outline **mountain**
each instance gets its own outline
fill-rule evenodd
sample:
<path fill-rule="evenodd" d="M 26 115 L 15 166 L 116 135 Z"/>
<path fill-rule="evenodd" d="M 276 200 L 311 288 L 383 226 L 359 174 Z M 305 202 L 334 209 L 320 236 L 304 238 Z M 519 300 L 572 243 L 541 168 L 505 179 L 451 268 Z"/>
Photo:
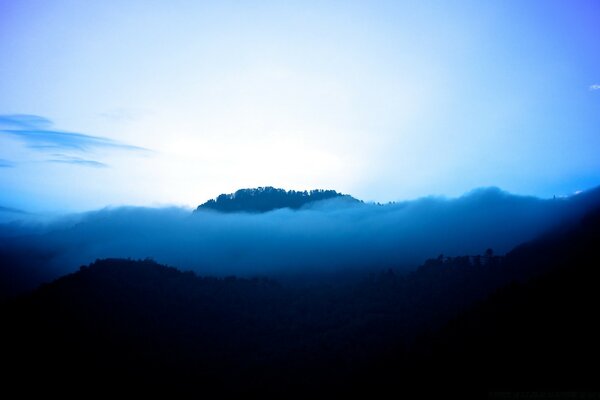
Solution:
<path fill-rule="evenodd" d="M 600 244 L 600 208 L 587 214 L 579 223 L 567 229 L 555 231 L 536 240 L 519 246 L 502 258 L 505 282 L 484 299 L 476 302 L 464 312 L 458 313 L 439 329 L 423 332 L 408 352 L 396 352 L 370 366 L 368 374 L 362 376 L 362 385 L 388 388 L 395 377 L 402 375 L 417 382 L 427 379 L 435 381 L 441 392 L 469 392 L 481 398 L 506 398 L 506 393 L 517 391 L 537 392 L 543 399 L 549 391 L 559 398 L 569 398 L 565 392 L 596 391 L 600 388 L 595 367 L 591 367 L 588 360 L 597 360 L 600 356 L 600 328 L 595 317 L 599 308 L 600 266 L 598 259 Z"/>
<path fill-rule="evenodd" d="M 315 274 L 327 274 L 352 269 L 365 274 L 387 268 L 413 270 L 427 258 L 440 253 L 455 256 L 480 253 L 489 246 L 502 255 L 519 244 L 571 221 L 578 221 L 587 211 L 600 204 L 600 188 L 565 198 L 543 199 L 514 195 L 496 188 L 483 188 L 452 199 L 431 197 L 384 205 L 358 203 L 350 197 L 339 197 L 307 204 L 299 210 L 282 209 L 264 213 L 225 213 L 212 210 L 192 213 L 183 208 L 116 207 L 65 216 L 52 222 L 35 221 L 0 225 L 0 300 L 33 290 L 44 282 L 49 282 L 97 259 L 112 258 L 153 258 L 167 264 L 199 273 L 220 276 L 235 275 L 249 277 L 259 273 L 277 277 Z"/>
<path fill-rule="evenodd" d="M 147 260 L 106 259 L 98 261 L 35 291 L 5 304 L 1 311 L 5 328 L 0 332 L 4 365 L 9 366 L 5 381 L 50 379 L 57 385 L 67 377 L 90 385 L 152 389 L 158 387 L 199 393 L 220 392 L 286 394 L 315 391 L 370 394 L 441 391 L 554 390 L 592 389 L 596 382 L 593 368 L 586 367 L 583 359 L 600 357 L 599 334 L 594 318 L 600 302 L 596 289 L 600 283 L 596 249 L 600 248 L 600 211 L 594 211 L 581 220 L 514 249 L 505 256 L 495 256 L 491 250 L 480 256 L 435 257 L 411 273 L 388 270 L 358 279 L 346 279 L 343 272 L 309 284 L 281 283 L 268 278 L 201 277 Z M 64 368 L 56 368 L 57 359 Z"/>
<path fill-rule="evenodd" d="M 221 194 L 216 199 L 212 199 L 198 206 L 196 210 L 213 210 L 228 213 L 236 212 L 261 213 L 283 208 L 299 209 L 311 203 L 319 201 L 340 198 L 353 202 L 359 201 L 350 196 L 339 193 L 333 190 L 325 190 L 297 191 L 274 188 L 269 186 L 250 189 L 241 189 L 231 194 Z"/>

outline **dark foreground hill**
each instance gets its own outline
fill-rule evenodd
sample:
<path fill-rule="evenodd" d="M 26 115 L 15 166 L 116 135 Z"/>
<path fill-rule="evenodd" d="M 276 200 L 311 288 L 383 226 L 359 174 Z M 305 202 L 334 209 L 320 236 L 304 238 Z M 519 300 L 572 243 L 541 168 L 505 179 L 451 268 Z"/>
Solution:
<path fill-rule="evenodd" d="M 287 397 L 304 393 L 361 394 L 372 396 L 390 392 L 396 395 L 465 392 L 484 395 L 491 391 L 522 390 L 597 390 L 596 368 L 585 360 L 599 360 L 597 316 L 600 274 L 597 250 L 600 246 L 600 212 L 589 214 L 579 225 L 522 246 L 500 258 L 489 252 L 483 256 L 430 259 L 414 273 L 401 275 L 390 270 L 356 281 L 335 277 L 308 285 L 281 284 L 270 279 L 208 278 L 145 261 L 111 259 L 99 261 L 3 306 L 2 354 L 7 384 L 47 381 L 63 390 L 76 382 L 99 390 L 123 386 L 138 392 L 160 388 L 170 392 L 279 394 Z"/>
<path fill-rule="evenodd" d="M 198 206 L 197 210 L 209 209 L 221 212 L 238 212 L 261 213 L 283 208 L 298 209 L 311 203 L 319 201 L 337 198 L 342 198 L 350 201 L 357 202 L 359 201 L 348 195 L 344 195 L 333 190 L 289 191 L 271 187 L 261 187 L 253 189 L 241 189 L 231 194 L 221 194 L 216 199 L 212 199 Z"/>

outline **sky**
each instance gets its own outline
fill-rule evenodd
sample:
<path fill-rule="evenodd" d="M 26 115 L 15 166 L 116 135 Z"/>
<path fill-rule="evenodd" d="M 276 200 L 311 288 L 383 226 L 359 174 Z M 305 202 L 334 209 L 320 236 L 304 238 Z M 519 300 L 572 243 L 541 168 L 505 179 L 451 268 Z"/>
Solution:
<path fill-rule="evenodd" d="M 396 201 L 431 195 L 456 196 L 478 187 L 497 186 L 514 193 L 546 197 L 565 195 L 600 185 L 600 1 L 459 1 L 455 2 L 399 1 L 261 1 L 257 2 L 199 1 L 0 1 L 0 208 L 36 212 L 74 212 L 121 205 L 168 205 L 195 206 L 219 194 L 250 187 L 271 186 L 300 190 L 317 188 L 334 189 L 368 201 Z"/>

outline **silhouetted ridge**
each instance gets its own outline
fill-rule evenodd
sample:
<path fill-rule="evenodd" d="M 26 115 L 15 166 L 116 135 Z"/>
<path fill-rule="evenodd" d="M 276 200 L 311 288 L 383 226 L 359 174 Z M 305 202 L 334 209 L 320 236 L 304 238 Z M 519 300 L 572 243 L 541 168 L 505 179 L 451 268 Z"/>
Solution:
<path fill-rule="evenodd" d="M 600 210 L 595 210 L 572 224 L 518 247 L 501 257 L 488 248 L 483 255 L 437 256 L 406 275 L 390 269 L 353 280 L 341 273 L 308 285 L 277 282 L 269 279 L 221 278 L 201 277 L 147 260 L 139 261 L 116 259 L 101 260 L 3 305 L 4 329 L 0 330 L 0 343 L 9 383 L 50 378 L 57 382 L 68 376 L 91 387 L 123 384 L 152 391 L 158 385 L 196 393 L 227 392 L 287 395 L 305 392 L 361 393 L 361 397 L 416 391 L 480 391 L 485 394 L 492 390 L 596 388 L 596 370 L 581 362 L 584 354 L 594 360 L 600 357 L 599 330 L 594 321 L 600 301 L 596 290 L 600 282 L 597 251 L 600 246 Z M 57 359 L 66 367 L 56 369 Z"/>
<path fill-rule="evenodd" d="M 457 381 L 452 382 L 446 371 L 455 367 L 460 359 L 462 376 L 468 376 L 473 384 L 484 392 L 492 388 L 497 391 L 535 389 L 559 391 L 582 390 L 597 391 L 600 387 L 597 377 L 597 369 L 590 367 L 586 360 L 600 359 L 600 328 L 595 317 L 600 306 L 598 291 L 600 284 L 600 271 L 597 250 L 600 246 L 600 208 L 585 216 L 575 229 L 555 233 L 518 247 L 503 258 L 507 268 L 523 276 L 523 270 L 539 272 L 530 280 L 515 279 L 469 310 L 459 315 L 438 331 L 419 340 L 411 356 L 413 373 L 447 376 L 447 388 L 458 385 Z M 389 365 L 382 365 L 379 372 L 388 369 Z"/>
<path fill-rule="evenodd" d="M 212 199 L 198 206 L 196 210 L 210 209 L 222 212 L 245 212 L 260 213 L 283 208 L 298 209 L 310 203 L 325 200 L 337 198 L 343 198 L 351 201 L 358 202 L 353 197 L 339 193 L 334 190 L 326 190 L 296 191 L 292 190 L 288 191 L 282 189 L 270 187 L 260 187 L 252 189 L 241 189 L 231 194 L 221 194 L 216 199 Z"/>

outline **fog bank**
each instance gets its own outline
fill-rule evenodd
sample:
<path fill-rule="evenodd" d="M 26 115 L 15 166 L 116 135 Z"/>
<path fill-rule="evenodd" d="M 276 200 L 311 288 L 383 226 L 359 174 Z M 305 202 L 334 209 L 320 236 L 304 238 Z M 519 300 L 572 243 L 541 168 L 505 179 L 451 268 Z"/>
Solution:
<path fill-rule="evenodd" d="M 206 275 L 280 275 L 290 272 L 330 272 L 342 269 L 380 269 L 384 268 L 411 269 L 421 264 L 425 259 L 442 253 L 446 255 L 482 254 L 489 247 L 499 254 L 552 228 L 579 217 L 594 205 L 599 204 L 597 190 L 568 198 L 547 200 L 512 195 L 494 188 L 476 190 L 456 199 L 431 198 L 386 205 L 351 203 L 335 200 L 314 203 L 311 207 L 298 210 L 283 209 L 261 214 L 234 213 L 226 214 L 210 211 L 191 213 L 189 209 L 121 207 L 68 216 L 34 229 L 16 223 L 2 226 L 3 238 L 0 248 L 0 257 L 3 267 L 33 269 L 41 276 L 60 276 L 96 259 L 111 257 L 152 258 L 159 262 Z"/>

